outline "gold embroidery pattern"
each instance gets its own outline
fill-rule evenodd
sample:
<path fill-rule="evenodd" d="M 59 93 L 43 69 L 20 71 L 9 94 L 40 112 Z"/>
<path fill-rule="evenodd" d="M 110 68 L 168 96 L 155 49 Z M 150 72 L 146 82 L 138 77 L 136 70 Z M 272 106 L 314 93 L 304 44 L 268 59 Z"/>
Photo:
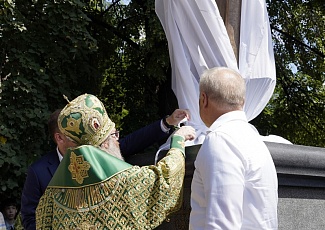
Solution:
<path fill-rule="evenodd" d="M 93 145 L 97 146 L 103 142 L 108 136 L 111 131 L 115 126 L 115 123 L 110 120 L 105 109 L 104 105 L 100 102 L 98 98 L 92 95 L 88 94 L 83 94 L 76 98 L 63 108 L 58 118 L 58 125 L 61 132 L 75 141 L 79 144 L 88 145 Z"/>
<path fill-rule="evenodd" d="M 96 230 L 95 226 L 90 224 L 87 220 L 86 222 L 81 223 L 81 228 L 76 228 L 76 230 Z"/>
<path fill-rule="evenodd" d="M 81 119 L 77 120 L 71 117 L 70 116 L 67 120 L 67 125 L 66 129 L 67 131 L 71 131 L 76 133 L 78 135 L 82 132 L 79 127 L 80 127 Z"/>
<path fill-rule="evenodd" d="M 90 163 L 84 160 L 83 156 L 75 156 L 77 155 L 73 152 L 71 152 L 70 160 L 70 164 L 68 167 L 68 168 L 72 175 L 72 179 L 74 179 L 80 184 L 82 184 L 84 179 L 88 177 L 88 171 L 90 168 Z"/>
<path fill-rule="evenodd" d="M 182 189 L 185 170 L 185 161 L 182 153 L 176 150 L 175 153 L 171 154 L 164 158 L 155 166 L 140 167 L 135 166 L 120 173 L 107 180 L 95 185 L 91 185 L 78 188 L 67 188 L 63 190 L 58 188 L 48 187 L 40 201 L 36 213 L 36 217 L 37 229 L 80 229 L 87 219 L 87 224 L 98 229 L 119 229 L 123 230 L 150 229 L 154 229 L 165 220 L 167 216 L 176 211 L 181 207 L 182 201 Z M 82 194 L 81 199 L 76 199 L 76 193 Z"/>

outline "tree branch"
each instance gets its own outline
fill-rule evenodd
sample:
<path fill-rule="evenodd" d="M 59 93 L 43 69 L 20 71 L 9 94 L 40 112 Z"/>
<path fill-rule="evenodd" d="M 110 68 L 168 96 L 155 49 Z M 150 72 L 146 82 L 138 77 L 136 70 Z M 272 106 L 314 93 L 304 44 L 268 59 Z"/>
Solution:
<path fill-rule="evenodd" d="M 91 16 L 93 15 L 87 15 L 92 21 L 98 25 L 103 27 L 104 28 L 109 30 L 114 33 L 117 37 L 121 38 L 122 40 L 126 42 L 132 47 L 138 50 L 140 50 L 140 46 L 136 43 L 134 42 L 129 38 L 125 36 L 118 30 L 114 27 L 102 21 L 97 19 L 98 18 Z"/>
<path fill-rule="evenodd" d="M 271 24 L 271 29 L 273 29 L 287 37 L 294 41 L 302 46 L 303 46 L 314 52 L 316 54 L 320 56 L 321 57 L 325 58 L 325 54 L 320 51 L 317 49 L 311 47 L 302 42 L 294 37 L 288 33 L 281 30 L 277 28 L 272 25 Z"/>

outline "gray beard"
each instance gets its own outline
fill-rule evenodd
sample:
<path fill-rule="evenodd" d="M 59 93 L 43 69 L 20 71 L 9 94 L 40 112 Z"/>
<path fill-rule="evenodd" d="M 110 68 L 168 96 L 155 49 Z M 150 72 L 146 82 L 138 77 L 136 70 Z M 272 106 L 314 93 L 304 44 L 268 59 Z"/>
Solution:
<path fill-rule="evenodd" d="M 104 149 L 107 153 L 119 159 L 124 161 L 124 159 L 122 155 L 120 150 L 119 143 L 115 140 L 111 138 L 109 138 L 108 141 L 108 148 L 106 149 Z"/>

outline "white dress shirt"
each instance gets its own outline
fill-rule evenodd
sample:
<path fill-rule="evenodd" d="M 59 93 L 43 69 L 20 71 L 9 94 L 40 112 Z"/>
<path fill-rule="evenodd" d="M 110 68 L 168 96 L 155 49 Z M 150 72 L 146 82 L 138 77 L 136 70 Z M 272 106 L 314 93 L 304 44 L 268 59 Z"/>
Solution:
<path fill-rule="evenodd" d="M 214 230 L 218 229 L 223 230 L 252 229 L 256 230 L 267 229 L 277 229 L 277 217 L 278 187 L 277 176 L 274 164 L 269 151 L 259 135 L 249 126 L 244 111 L 234 111 L 225 114 L 218 118 L 212 125 L 208 134 L 200 149 L 195 162 L 195 169 L 192 182 L 191 190 L 191 206 L 192 210 L 190 216 L 190 230 Z"/>
<path fill-rule="evenodd" d="M 62 161 L 63 157 L 59 150 L 58 146 L 56 149 L 60 163 Z"/>

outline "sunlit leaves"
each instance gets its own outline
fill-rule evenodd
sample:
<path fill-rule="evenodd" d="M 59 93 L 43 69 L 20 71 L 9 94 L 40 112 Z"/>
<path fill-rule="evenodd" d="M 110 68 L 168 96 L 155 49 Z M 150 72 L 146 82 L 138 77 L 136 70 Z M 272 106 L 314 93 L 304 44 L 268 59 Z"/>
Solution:
<path fill-rule="evenodd" d="M 0 36 L 0 135 L 0 187 L 13 190 L 7 194 L 18 197 L 23 185 L 27 166 L 50 148 L 46 125 L 49 114 L 56 109 L 61 107 L 66 103 L 62 95 L 64 94 L 72 98 L 82 93 L 95 93 L 100 91 L 97 83 L 101 82 L 101 77 L 94 63 L 96 61 L 97 43 L 88 30 L 90 20 L 83 11 L 84 3 L 78 0 L 62 1 L 47 0 L 29 1 L 18 0 L 14 1 L 4 0 L 4 8 L 1 9 L 0 18 L 1 29 Z"/>
<path fill-rule="evenodd" d="M 324 2 L 316 0 L 310 1 L 287 1 L 270 1 L 268 8 L 272 30 L 276 60 L 277 76 L 277 85 L 275 91 L 276 96 L 269 104 L 263 113 L 255 122 L 264 135 L 276 134 L 286 138 L 296 144 L 325 147 L 325 85 L 325 55 L 324 51 L 325 39 L 325 11 Z"/>

